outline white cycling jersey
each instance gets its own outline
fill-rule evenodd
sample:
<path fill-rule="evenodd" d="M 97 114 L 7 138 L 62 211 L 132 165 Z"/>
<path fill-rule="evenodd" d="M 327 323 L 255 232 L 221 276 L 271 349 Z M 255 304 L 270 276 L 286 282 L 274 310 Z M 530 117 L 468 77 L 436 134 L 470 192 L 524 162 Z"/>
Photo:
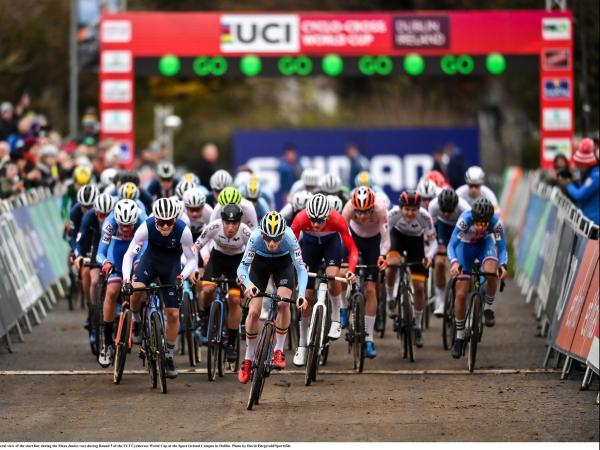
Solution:
<path fill-rule="evenodd" d="M 421 207 L 415 219 L 409 222 L 404 217 L 402 214 L 399 206 L 394 206 L 388 213 L 389 228 L 394 228 L 403 234 L 410 236 L 420 236 L 425 235 L 430 237 L 435 235 L 435 231 L 433 227 L 433 221 L 427 210 Z"/>
<path fill-rule="evenodd" d="M 457 206 L 448 219 L 442 215 L 439 205 L 438 198 L 433 199 L 429 205 L 428 211 L 434 223 L 438 221 L 453 226 L 457 223 L 458 219 L 463 212 L 472 209 L 465 199 L 459 197 L 459 201 Z"/>
<path fill-rule="evenodd" d="M 354 207 L 350 199 L 344 207 L 342 214 L 348 223 L 351 230 L 357 235 L 363 238 L 369 238 L 381 234 L 380 247 L 380 255 L 384 255 L 388 253 L 390 248 L 390 239 L 388 223 L 387 209 L 382 199 L 376 198 L 373 212 L 368 217 L 364 222 L 357 221 L 354 212 Z"/>
<path fill-rule="evenodd" d="M 240 205 L 243 213 L 242 219 L 242 223 L 246 224 L 251 230 L 255 229 L 258 225 L 258 221 L 256 211 L 253 203 L 246 199 L 242 198 Z M 220 204 L 216 204 L 214 209 L 210 218 L 210 222 L 221 220 L 221 208 Z"/>
<path fill-rule="evenodd" d="M 469 188 L 466 184 L 459 187 L 456 191 L 457 195 L 464 200 L 472 207 L 473 203 L 480 198 L 487 198 L 491 202 L 495 209 L 499 209 L 499 204 L 496 196 L 491 189 L 484 185 L 481 186 L 480 196 L 473 198 L 469 196 Z"/>
<path fill-rule="evenodd" d="M 214 249 L 226 255 L 237 255 L 243 253 L 252 232 L 250 228 L 245 224 L 241 223 L 237 233 L 231 238 L 227 238 L 223 229 L 223 222 L 221 219 L 213 221 L 206 225 L 201 235 L 196 241 L 196 245 L 200 247 L 200 249 L 212 243 L 214 245 Z"/>
<path fill-rule="evenodd" d="M 209 204 L 205 204 L 202 209 L 202 215 L 196 220 L 192 221 L 186 211 L 181 218 L 191 230 L 193 235 L 196 236 L 200 234 L 205 226 L 209 223 L 212 215 L 213 209 Z"/>

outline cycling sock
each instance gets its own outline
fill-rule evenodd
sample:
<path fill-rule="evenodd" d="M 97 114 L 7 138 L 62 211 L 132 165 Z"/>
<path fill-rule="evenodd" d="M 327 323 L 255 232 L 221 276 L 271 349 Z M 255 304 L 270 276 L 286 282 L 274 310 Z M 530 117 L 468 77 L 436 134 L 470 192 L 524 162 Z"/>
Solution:
<path fill-rule="evenodd" d="M 376 316 L 369 316 L 365 315 L 365 330 L 366 334 L 365 341 L 373 341 L 373 336 L 374 326 L 376 318 Z"/>
<path fill-rule="evenodd" d="M 495 299 L 494 297 L 490 297 L 486 295 L 485 294 L 484 301 L 484 310 L 491 310 Z"/>
<path fill-rule="evenodd" d="M 308 330 L 310 325 L 311 316 L 307 317 L 303 316 L 301 318 L 299 329 L 299 346 L 307 347 Z"/>
<path fill-rule="evenodd" d="M 166 344 L 165 355 L 168 358 L 173 358 L 173 353 L 176 344 L 174 343 L 167 342 Z"/>
<path fill-rule="evenodd" d="M 112 345 L 113 341 L 113 336 L 112 338 L 113 330 L 113 323 L 112 321 L 110 322 L 104 322 L 103 327 L 104 325 L 104 342 L 106 346 L 108 346 Z"/>
<path fill-rule="evenodd" d="M 456 331 L 456 337 L 460 339 L 464 339 L 465 335 L 465 329 L 466 319 L 462 320 L 455 319 Z"/>
<path fill-rule="evenodd" d="M 340 309 L 341 301 L 343 296 L 341 293 L 337 295 L 331 295 L 330 293 L 331 307 L 331 320 L 334 321 L 339 322 L 340 320 Z"/>
<path fill-rule="evenodd" d="M 418 311 L 418 310 L 415 309 L 414 311 L 415 319 L 415 328 L 420 329 L 422 328 L 422 322 L 423 310 Z"/>
<path fill-rule="evenodd" d="M 288 331 L 288 328 L 282 329 L 278 327 L 275 327 L 276 333 L 276 338 L 275 351 L 279 350 L 283 351 L 284 346 Z"/>
<path fill-rule="evenodd" d="M 251 362 L 254 358 L 255 351 L 256 341 L 258 334 L 258 333 L 253 334 L 246 332 L 246 347 L 245 360 L 250 360 Z"/>
<path fill-rule="evenodd" d="M 235 329 L 228 328 L 228 345 L 233 346 L 235 346 L 236 341 L 238 334 L 238 330 L 237 328 Z"/>
<path fill-rule="evenodd" d="M 444 288 L 442 288 L 435 286 L 435 291 L 438 304 L 443 305 L 444 303 L 445 292 Z"/>
<path fill-rule="evenodd" d="M 394 285 L 390 286 L 387 283 L 385 286 L 387 301 L 390 301 L 394 299 Z"/>

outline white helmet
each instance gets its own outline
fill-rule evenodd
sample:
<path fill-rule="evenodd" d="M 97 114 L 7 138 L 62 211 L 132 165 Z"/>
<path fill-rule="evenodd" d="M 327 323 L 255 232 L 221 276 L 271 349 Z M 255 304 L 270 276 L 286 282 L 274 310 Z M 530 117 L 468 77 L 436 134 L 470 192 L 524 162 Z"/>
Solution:
<path fill-rule="evenodd" d="M 308 201 L 312 196 L 313 194 L 305 190 L 301 190 L 293 194 L 291 201 L 292 207 L 295 212 L 299 211 L 305 208 Z"/>
<path fill-rule="evenodd" d="M 197 186 L 193 183 L 189 181 L 182 181 L 177 184 L 175 191 L 177 196 L 181 201 L 184 197 L 185 192 Z"/>
<path fill-rule="evenodd" d="M 236 175 L 233 184 L 236 187 L 240 190 L 247 184 L 250 179 L 252 175 L 250 172 L 246 171 L 242 171 L 237 174 Z"/>
<path fill-rule="evenodd" d="M 152 210 L 155 218 L 166 221 L 171 220 L 177 217 L 179 212 L 178 207 L 176 203 L 173 199 L 169 198 L 160 198 L 154 202 Z"/>
<path fill-rule="evenodd" d="M 314 220 L 325 220 L 329 215 L 331 207 L 328 200 L 326 196 L 322 194 L 316 194 L 309 199 L 307 203 L 306 210 L 309 219 Z"/>
<path fill-rule="evenodd" d="M 212 190 L 216 191 L 220 191 L 227 187 L 232 185 L 233 181 L 231 175 L 225 170 L 220 169 L 216 171 L 210 178 L 209 183 Z"/>
<path fill-rule="evenodd" d="M 157 174 L 159 178 L 166 179 L 170 179 L 174 177 L 175 173 L 175 169 L 172 163 L 171 163 L 167 161 L 163 161 L 158 164 L 157 169 Z"/>
<path fill-rule="evenodd" d="M 139 209 L 135 201 L 128 199 L 123 199 L 118 201 L 114 209 L 115 218 L 118 224 L 124 225 L 128 225 L 135 224 L 138 218 L 139 214 Z"/>
<path fill-rule="evenodd" d="M 117 174 L 118 173 L 116 169 L 112 168 L 108 168 L 103 171 L 102 172 L 100 178 L 101 184 L 105 185 L 106 186 L 112 184 Z"/>
<path fill-rule="evenodd" d="M 177 213 L 176 218 L 180 218 L 183 216 L 184 210 L 185 210 L 183 201 L 179 199 L 175 198 L 172 199 L 176 207 Z"/>
<path fill-rule="evenodd" d="M 425 178 L 421 178 L 421 179 L 417 185 L 416 191 L 422 198 L 426 200 L 430 200 L 436 197 L 437 193 L 437 186 L 430 180 Z"/>
<path fill-rule="evenodd" d="M 94 203 L 95 200 L 98 195 L 98 191 L 95 185 L 87 184 L 78 189 L 77 195 L 77 200 L 80 205 L 86 207 L 91 207 Z"/>
<path fill-rule="evenodd" d="M 113 210 L 115 206 L 115 202 L 112 196 L 104 193 L 97 196 L 94 203 L 94 207 L 95 211 L 104 214 L 109 214 Z"/>
<path fill-rule="evenodd" d="M 332 195 L 328 195 L 327 197 L 331 210 L 335 209 L 337 212 L 342 213 L 343 207 L 344 206 L 342 201 L 338 196 Z"/>
<path fill-rule="evenodd" d="M 339 176 L 334 174 L 329 173 L 322 176 L 320 181 L 319 186 L 320 191 L 327 194 L 336 194 L 341 190 L 342 184 L 341 180 Z"/>
<path fill-rule="evenodd" d="M 189 189 L 185 192 L 183 196 L 183 200 L 185 207 L 192 208 L 198 208 L 203 207 L 206 201 L 206 197 L 202 190 L 198 187 L 194 187 Z"/>
<path fill-rule="evenodd" d="M 305 188 L 316 188 L 319 183 L 320 175 L 318 170 L 314 168 L 308 168 L 304 169 L 301 175 L 301 180 L 303 183 Z"/>
<path fill-rule="evenodd" d="M 465 180 L 467 184 L 480 185 L 484 184 L 485 180 L 485 174 L 481 167 L 477 166 L 472 166 L 467 169 L 465 176 Z"/>

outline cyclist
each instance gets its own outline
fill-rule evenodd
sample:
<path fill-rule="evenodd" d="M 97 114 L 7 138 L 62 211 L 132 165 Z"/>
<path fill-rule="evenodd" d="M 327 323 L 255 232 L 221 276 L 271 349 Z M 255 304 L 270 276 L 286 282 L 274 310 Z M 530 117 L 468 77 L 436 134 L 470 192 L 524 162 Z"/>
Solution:
<path fill-rule="evenodd" d="M 208 224 L 194 245 L 194 250 L 200 250 L 210 244 L 214 244 L 204 270 L 204 277 L 211 278 L 223 276 L 229 279 L 235 279 L 237 275 L 237 269 L 242 259 L 245 247 L 251 235 L 251 229 L 245 224 L 241 223 L 242 213 L 241 207 L 234 202 L 225 206 L 221 211 L 221 219 Z M 237 358 L 235 347 L 241 316 L 240 291 L 237 285 L 229 289 L 228 317 L 227 319 L 228 333 L 227 360 L 233 363 Z M 217 285 L 211 281 L 202 281 L 202 304 L 207 305 L 213 301 Z"/>
<path fill-rule="evenodd" d="M 335 209 L 337 212 L 341 214 L 343 210 L 344 206 L 344 204 L 341 198 L 337 196 L 333 195 L 327 195 L 327 198 L 331 209 Z"/>
<path fill-rule="evenodd" d="M 119 174 L 117 184 L 119 188 L 124 184 L 129 182 L 133 183 L 138 190 L 137 199 L 145 206 L 142 210 L 147 214 L 152 211 L 152 207 L 153 197 L 147 190 L 140 187 L 140 179 L 137 173 L 129 171 L 124 171 Z"/>
<path fill-rule="evenodd" d="M 275 197 L 273 193 L 269 187 L 264 183 L 262 181 L 259 176 L 255 173 L 247 166 L 243 166 L 236 175 L 234 179 L 233 184 L 238 190 L 243 191 L 251 179 L 256 179 L 260 186 L 260 198 L 264 200 L 268 206 L 267 211 L 273 210 L 275 207 Z"/>
<path fill-rule="evenodd" d="M 182 281 L 193 273 L 197 267 L 197 257 L 192 248 L 193 243 L 191 231 L 182 220 L 176 218 L 178 213 L 175 203 L 170 198 L 160 198 L 153 204 L 153 215 L 144 221 L 136 231 L 123 260 L 123 292 L 126 296 L 132 293 L 131 272 L 133 260 L 140 246 L 147 241 L 147 248 L 140 258 L 140 262 L 135 270 L 133 280 L 133 288 L 144 287 L 158 278 L 161 284 L 172 284 L 181 285 Z M 165 289 L 164 301 L 166 321 L 166 349 L 167 377 L 174 378 L 178 375 L 173 358 L 173 354 L 179 330 L 179 291 L 173 288 Z M 133 333 L 132 342 L 141 344 L 141 322 L 140 311 L 143 293 L 135 292 L 131 297 L 131 309 L 133 313 Z M 183 252 L 186 262 L 182 270 L 180 261 Z"/>
<path fill-rule="evenodd" d="M 178 182 L 178 181 L 175 177 L 175 169 L 172 163 L 166 161 L 162 161 L 157 166 L 157 172 L 158 179 L 153 180 L 148 186 L 147 190 L 154 200 L 161 198 L 167 198 L 172 196 L 175 194 L 174 189 Z"/>
<path fill-rule="evenodd" d="M 183 193 L 183 202 L 185 209 L 185 213 L 181 218 L 191 230 L 193 239 L 194 241 L 198 239 L 204 228 L 210 221 L 213 209 L 211 206 L 206 204 L 206 196 L 199 187 L 192 187 Z"/>
<path fill-rule="evenodd" d="M 271 211 L 261 219 L 260 227 L 252 232 L 241 262 L 237 270 L 238 280 L 244 291 L 245 297 L 249 299 L 249 310 L 245 325 L 246 333 L 246 348 L 245 357 L 238 374 L 238 380 L 242 383 L 247 383 L 250 379 L 252 363 L 254 357 L 262 299 L 255 296 L 260 292 L 265 292 L 271 276 L 277 289 L 277 294 L 283 297 L 290 298 L 296 284 L 298 291 L 297 305 L 301 309 L 306 307 L 305 294 L 307 282 L 307 272 L 302 257 L 302 253 L 296 237 L 279 212 Z M 278 306 L 278 313 L 276 323 L 276 342 L 273 358 L 273 367 L 278 370 L 286 368 L 285 356 L 283 350 L 290 321 L 290 304 L 281 302 Z"/>
<path fill-rule="evenodd" d="M 311 193 L 315 193 L 319 186 L 319 182 L 321 177 L 319 171 L 315 168 L 307 168 L 302 171 L 301 175 L 300 180 L 295 181 L 290 190 L 290 198 L 297 192 L 304 190 Z"/>
<path fill-rule="evenodd" d="M 354 180 L 355 189 L 361 186 L 365 186 L 371 188 L 375 195 L 377 199 L 379 199 L 386 208 L 386 209 L 390 209 L 392 205 L 390 200 L 384 190 L 379 186 L 374 184 L 371 175 L 368 171 L 360 171 L 356 176 Z"/>
<path fill-rule="evenodd" d="M 466 300 L 470 284 L 470 275 L 460 275 L 461 269 L 469 273 L 476 258 L 481 261 L 483 270 L 491 273 L 498 272 L 500 280 L 505 279 L 508 274 L 507 269 L 508 255 L 505 243 L 503 228 L 498 216 L 494 214 L 494 207 L 491 201 L 486 198 L 481 198 L 474 202 L 470 211 L 463 212 L 459 218 L 454 229 L 447 248 L 451 266 L 451 276 L 457 277 L 455 297 L 455 312 L 456 338 L 451 351 L 452 356 L 457 359 L 461 356 L 464 342 L 466 310 Z M 486 326 L 491 327 L 495 325 L 495 315 L 492 308 L 497 286 L 497 277 L 488 277 L 485 285 L 484 308 L 484 322 Z"/>
<path fill-rule="evenodd" d="M 417 185 L 416 189 L 417 193 L 421 196 L 421 206 L 426 209 L 428 209 L 430 202 L 440 193 L 442 189 L 438 187 L 435 183 L 428 179 L 423 177 Z"/>
<path fill-rule="evenodd" d="M 129 181 L 122 183 L 118 189 L 118 194 L 114 201 L 116 202 L 122 199 L 129 199 L 134 201 L 140 210 L 140 213 L 144 219 L 147 217 L 146 212 L 146 207 L 143 202 L 139 198 L 140 194 L 140 190 L 134 182 Z"/>
<path fill-rule="evenodd" d="M 114 355 L 113 332 L 113 324 L 116 314 L 117 302 L 122 283 L 123 258 L 136 231 L 144 221 L 140 215 L 139 209 L 133 200 L 123 199 L 118 201 L 113 211 L 105 220 L 102 227 L 102 236 L 96 257 L 96 262 L 102 266 L 102 271 L 107 278 L 106 290 L 103 311 L 104 341 L 100 351 L 98 361 L 101 366 L 105 368 L 111 364 Z M 135 258 L 136 263 L 143 250 L 142 249 Z"/>
<path fill-rule="evenodd" d="M 322 176 L 319 183 L 318 192 L 319 192 L 325 195 L 329 195 L 339 197 L 341 200 L 343 205 L 349 200 L 350 196 L 349 189 L 342 185 L 340 177 L 334 174 L 329 173 Z"/>
<path fill-rule="evenodd" d="M 432 170 L 425 175 L 424 178 L 434 182 L 438 187 L 442 189 L 451 187 L 442 173 L 436 170 Z"/>
<path fill-rule="evenodd" d="M 429 213 L 434 223 L 438 245 L 435 260 L 435 289 L 436 295 L 434 315 L 441 317 L 444 312 L 444 295 L 446 283 L 446 266 L 447 259 L 446 248 L 458 219 L 463 212 L 470 210 L 470 206 L 464 199 L 460 198 L 452 188 L 445 188 L 429 205 Z"/>
<path fill-rule="evenodd" d="M 435 239 L 435 233 L 431 217 L 427 211 L 421 207 L 421 196 L 415 191 L 403 191 L 399 198 L 399 205 L 391 209 L 388 213 L 390 232 L 391 248 L 387 258 L 388 264 L 399 264 L 401 260 L 401 253 L 406 252 L 406 261 L 422 264 L 413 265 L 410 270 L 414 291 L 414 317 L 415 345 L 420 348 L 424 345 L 422 333 L 422 319 L 425 302 L 425 292 L 424 287 L 431 261 L 437 250 Z M 396 271 L 388 268 L 386 279 L 386 295 L 391 317 L 395 315 L 395 297 L 394 287 Z M 425 243 L 430 243 L 427 257 L 425 253 Z"/>
<path fill-rule="evenodd" d="M 291 201 L 286 204 L 280 211 L 280 212 L 286 221 L 286 223 L 291 223 L 295 217 L 301 210 L 305 208 L 307 202 L 313 194 L 305 190 L 294 193 L 291 198 Z"/>
<path fill-rule="evenodd" d="M 92 180 L 92 170 L 86 166 L 79 166 L 74 169 L 72 180 L 68 181 L 67 180 L 66 191 L 62 198 L 61 207 L 61 214 L 66 223 L 68 223 L 69 215 L 71 208 L 77 201 L 77 194 L 82 187 L 89 184 Z"/>
<path fill-rule="evenodd" d="M 490 188 L 485 185 L 485 172 L 478 166 L 470 166 L 465 173 L 465 184 L 456 189 L 456 192 L 459 197 L 463 199 L 471 206 L 473 205 L 475 201 L 481 198 L 485 198 L 489 200 L 494 207 L 495 212 L 499 212 L 499 204 L 496 196 Z"/>
<path fill-rule="evenodd" d="M 209 204 L 214 209 L 218 202 L 218 197 L 222 190 L 233 185 L 233 180 L 231 175 L 225 170 L 221 169 L 216 171 L 210 178 L 209 182 L 211 190 L 206 196 L 206 203 Z"/>
<path fill-rule="evenodd" d="M 331 209 L 327 197 L 322 194 L 315 194 L 308 202 L 306 208 L 297 215 L 290 227 L 298 239 L 302 232 L 302 257 L 311 272 L 318 272 L 323 259 L 326 266 L 325 273 L 330 276 L 337 276 L 340 270 L 342 250 L 340 241 L 340 237 L 348 253 L 348 260 L 349 266 L 345 276 L 351 283 L 355 278 L 354 272 L 358 261 L 358 252 L 343 216 L 336 211 Z M 311 317 L 312 305 L 315 301 L 314 288 L 314 279 L 310 279 L 307 289 L 308 304 L 301 319 L 299 345 L 294 360 L 294 365 L 301 366 L 306 363 L 307 349 L 307 335 Z M 339 282 L 329 282 L 329 297 L 331 301 L 331 325 L 328 335 L 331 339 L 338 339 L 341 335 L 340 310 L 343 297 L 342 287 Z"/>
<path fill-rule="evenodd" d="M 271 210 L 268 203 L 261 195 L 262 189 L 262 185 L 260 181 L 256 175 L 251 175 L 247 183 L 242 187 L 241 192 L 244 198 L 250 201 L 254 206 L 258 221 Z"/>
<path fill-rule="evenodd" d="M 224 188 L 219 195 L 217 204 L 213 210 L 211 217 L 211 222 L 219 219 L 221 210 L 226 204 L 233 203 L 240 205 L 243 212 L 242 222 L 249 226 L 252 230 L 256 228 L 258 224 L 256 212 L 253 204 L 248 200 L 243 198 L 239 190 L 232 186 Z"/>
<path fill-rule="evenodd" d="M 363 264 L 371 266 L 378 266 L 378 268 L 373 267 L 365 270 L 365 277 L 364 292 L 366 301 L 365 310 L 365 330 L 367 335 L 365 339 L 365 348 L 367 357 L 374 358 L 377 354 L 373 339 L 373 333 L 377 309 L 377 295 L 376 291 L 378 270 L 384 270 L 386 263 L 385 259 L 390 247 L 390 240 L 387 211 L 382 201 L 376 198 L 375 194 L 371 188 L 364 186 L 360 186 L 354 190 L 351 200 L 345 204 L 342 215 L 348 223 L 351 234 L 358 250 L 361 254 Z"/>

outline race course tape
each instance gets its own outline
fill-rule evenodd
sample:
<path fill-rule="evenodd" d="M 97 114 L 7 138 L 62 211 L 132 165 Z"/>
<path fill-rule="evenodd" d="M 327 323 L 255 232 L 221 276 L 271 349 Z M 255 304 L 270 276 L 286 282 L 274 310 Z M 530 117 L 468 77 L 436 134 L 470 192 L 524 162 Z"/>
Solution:
<path fill-rule="evenodd" d="M 465 370 L 442 369 L 438 370 L 364 370 L 361 374 L 372 375 L 478 375 L 499 375 L 522 374 L 536 374 L 561 373 L 561 369 L 543 368 L 536 369 L 483 369 L 472 372 Z M 41 375 L 52 376 L 56 375 L 65 376 L 100 375 L 112 375 L 112 371 L 94 370 L 8 370 L 4 371 L 0 371 L 0 376 L 37 376 Z M 362 375 L 352 370 L 319 370 L 319 374 L 332 375 Z M 207 374 L 207 369 L 179 369 L 177 373 L 184 374 Z M 304 375 L 306 371 L 300 370 L 285 370 L 280 372 L 272 372 L 272 374 L 279 374 Z M 123 375 L 142 375 L 147 374 L 147 370 L 126 370 Z M 234 371 L 227 374 L 235 375 Z"/>

